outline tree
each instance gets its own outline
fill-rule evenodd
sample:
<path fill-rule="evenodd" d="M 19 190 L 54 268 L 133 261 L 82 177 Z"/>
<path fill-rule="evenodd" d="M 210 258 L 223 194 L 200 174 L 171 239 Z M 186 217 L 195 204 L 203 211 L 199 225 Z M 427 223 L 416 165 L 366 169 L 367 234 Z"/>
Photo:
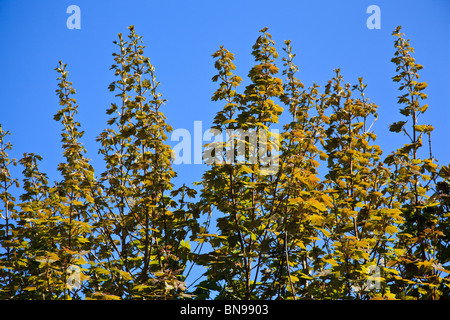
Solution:
<path fill-rule="evenodd" d="M 115 62 L 111 67 L 119 79 L 111 83 L 109 87 L 110 91 L 116 91 L 120 104 L 112 103 L 106 114 L 117 114 L 108 121 L 109 128 L 103 131 L 98 138 L 102 146 L 100 153 L 105 157 L 106 171 L 102 173 L 97 185 L 98 192 L 93 196 L 97 222 L 101 234 L 98 243 L 98 259 L 103 262 L 94 270 L 94 282 L 99 291 L 105 290 L 116 297 L 172 298 L 184 292 L 183 272 L 188 259 L 189 247 L 186 237 L 190 227 L 196 223 L 196 217 L 182 209 L 184 203 L 177 209 L 177 203 L 170 193 L 173 188 L 171 181 L 176 175 L 171 166 L 172 153 L 170 147 L 164 142 L 167 138 L 166 133 L 173 129 L 165 122 L 165 116 L 160 110 L 165 101 L 157 91 L 159 84 L 156 80 L 155 71 L 148 58 L 143 55 L 142 37 L 137 35 L 132 25 L 126 42 L 119 33 L 119 42 L 114 42 L 119 48 L 119 52 L 113 54 Z M 185 194 L 193 196 L 190 188 L 181 188 L 173 192 Z"/>
<path fill-rule="evenodd" d="M 15 266 L 17 262 L 15 258 L 16 252 L 14 245 L 15 244 L 14 229 L 14 220 L 17 219 L 17 212 L 15 208 L 15 197 L 10 193 L 13 186 L 19 187 L 17 179 L 11 177 L 9 167 L 18 165 L 15 159 L 9 159 L 8 152 L 12 147 L 11 143 L 6 141 L 6 137 L 11 133 L 4 131 L 0 124 L 0 184 L 2 208 L 0 210 L 2 222 L 0 225 L 0 241 L 3 250 L 0 254 L 0 293 L 2 298 L 13 297 L 15 294 L 15 288 L 18 278 L 15 272 Z"/>
<path fill-rule="evenodd" d="M 397 75 L 393 77 L 393 81 L 400 83 L 399 90 L 404 93 L 398 97 L 398 103 L 405 106 L 399 111 L 408 120 L 393 123 L 390 127 L 390 131 L 405 134 L 410 141 L 387 157 L 385 162 L 395 168 L 393 182 L 398 188 L 391 191 L 391 197 L 395 197 L 401 204 L 405 222 L 399 235 L 400 244 L 404 253 L 399 259 L 400 271 L 398 278 L 398 294 L 403 297 L 420 297 L 438 299 L 447 288 L 446 269 L 442 266 L 447 260 L 442 261 L 438 257 L 443 258 L 440 252 L 448 246 L 444 232 L 448 226 L 448 220 L 441 204 L 437 201 L 439 192 L 436 188 L 440 185 L 445 187 L 446 181 L 438 182 L 439 175 L 447 180 L 446 167 L 439 168 L 432 154 L 431 143 L 431 133 L 434 128 L 430 125 L 420 125 L 417 118 L 428 110 L 428 105 L 420 102 L 428 97 L 422 91 L 427 87 L 426 83 L 417 81 L 420 77 L 418 72 L 423 68 L 411 55 L 414 50 L 401 32 L 401 27 L 397 27 L 393 34 L 397 38 L 395 42 L 396 53 L 392 61 L 396 66 Z M 428 156 L 422 160 L 420 156 L 424 136 L 428 136 Z M 410 120 L 410 128 L 405 127 Z M 440 205 L 440 211 L 434 208 Z"/>

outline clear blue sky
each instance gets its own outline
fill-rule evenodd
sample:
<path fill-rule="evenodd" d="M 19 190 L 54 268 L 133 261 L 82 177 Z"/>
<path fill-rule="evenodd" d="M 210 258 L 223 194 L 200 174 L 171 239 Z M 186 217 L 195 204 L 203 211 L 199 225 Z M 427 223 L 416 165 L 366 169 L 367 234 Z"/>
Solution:
<path fill-rule="evenodd" d="M 160 90 L 168 101 L 163 110 L 174 129 L 181 128 L 193 130 L 194 121 L 203 121 L 203 131 L 209 126 L 215 114 L 222 106 L 209 100 L 217 86 L 209 80 L 215 73 L 211 55 L 221 44 L 235 54 L 238 75 L 245 79 L 253 63 L 251 48 L 259 34 L 259 29 L 268 26 L 281 55 L 284 40 L 290 39 L 297 55 L 296 62 L 300 68 L 299 76 L 307 87 L 314 82 L 322 86 L 333 76 L 333 69 L 340 67 L 345 81 L 355 84 L 358 77 L 364 77 L 369 98 L 379 105 L 379 119 L 373 128 L 386 155 L 407 141 L 400 135 L 388 132 L 388 124 L 402 119 L 396 103 L 399 92 L 391 80 L 396 68 L 390 61 L 394 53 L 392 30 L 400 24 L 416 50 L 415 59 L 424 66 L 421 79 L 429 84 L 427 89 L 429 109 L 420 121 L 434 126 L 433 142 L 434 154 L 442 164 L 450 164 L 450 150 L 448 140 L 450 136 L 450 41 L 450 1 L 443 0 L 417 1 L 287 1 L 283 0 L 179 1 L 87 1 L 83 0 L 33 1 L 0 0 L 1 73 L 0 80 L 0 122 L 5 130 L 11 131 L 11 140 L 14 146 L 11 156 L 19 159 L 24 152 L 33 152 L 43 156 L 42 170 L 48 173 L 51 180 L 58 179 L 56 168 L 61 159 L 60 136 L 61 125 L 52 119 L 59 107 L 55 93 L 57 75 L 54 70 L 59 59 L 68 64 L 69 77 L 77 91 L 76 98 L 80 106 L 78 118 L 85 133 L 83 141 L 99 174 L 103 165 L 95 139 L 105 126 L 108 116 L 104 112 L 114 97 L 106 88 L 114 79 L 113 72 L 109 70 L 116 46 L 112 44 L 119 32 L 126 34 L 128 25 L 135 25 L 137 33 L 144 36 L 145 52 L 155 67 L 157 78 L 161 83 Z M 175 165 L 179 175 L 178 182 L 190 184 L 201 179 L 204 165 Z M 381 30 L 370 30 L 366 27 L 367 7 L 373 4 L 381 8 Z M 66 28 L 67 7 L 73 4 L 81 8 L 81 30 Z"/>
<path fill-rule="evenodd" d="M 237 74 L 245 79 L 253 62 L 251 50 L 261 28 L 268 26 L 281 54 L 284 40 L 290 39 L 297 55 L 296 61 L 300 68 L 299 76 L 307 87 L 314 81 L 322 86 L 333 76 L 333 68 L 340 67 L 345 80 L 355 84 L 358 76 L 364 77 L 369 97 L 379 105 L 379 119 L 373 128 L 379 137 L 378 142 L 386 154 L 405 142 L 400 135 L 388 132 L 388 124 L 401 119 L 396 102 L 398 94 L 397 86 L 390 80 L 396 70 L 390 61 L 394 52 L 392 30 L 400 24 L 416 51 L 417 62 L 424 65 L 421 76 L 430 85 L 427 89 L 429 108 L 426 115 L 420 120 L 435 125 L 433 141 L 434 153 L 443 164 L 450 162 L 449 136 L 450 104 L 450 41 L 450 1 L 284 1 L 254 0 L 238 1 L 161 1 L 12 1 L 2 0 L 0 4 L 0 27 L 2 74 L 0 81 L 0 124 L 12 133 L 11 140 L 14 145 L 11 155 L 18 158 L 25 152 L 35 152 L 45 157 L 41 167 L 51 178 L 58 179 L 56 168 L 61 159 L 60 134 L 61 125 L 52 119 L 59 106 L 55 92 L 57 75 L 54 69 L 59 59 L 68 64 L 69 77 L 77 91 L 79 107 L 79 120 L 86 133 L 83 141 L 88 149 L 88 155 L 100 169 L 101 160 L 95 138 L 105 126 L 108 116 L 104 113 L 114 96 L 106 89 L 114 77 L 109 68 L 113 61 L 111 54 L 116 48 L 111 42 L 117 39 L 117 33 L 128 33 L 127 26 L 135 24 L 137 33 L 144 36 L 145 52 L 154 64 L 161 91 L 168 101 L 164 111 L 172 127 L 193 130 L 194 120 L 203 120 L 203 130 L 207 128 L 221 105 L 209 101 L 216 87 L 210 80 L 215 73 L 211 55 L 221 44 L 236 55 Z M 178 165 L 179 181 L 191 182 L 200 179 L 204 168 L 200 165 Z M 381 30 L 370 30 L 366 27 L 367 7 L 373 3 L 381 8 Z M 81 29 L 69 30 L 66 25 L 68 5 L 77 4 L 81 10 Z"/>
<path fill-rule="evenodd" d="M 374 127 L 382 147 L 386 154 L 404 142 L 400 135 L 388 132 L 388 124 L 401 119 L 396 102 L 397 86 L 390 80 L 396 70 L 390 60 L 394 54 L 392 30 L 400 24 L 416 51 L 417 62 L 424 65 L 421 76 L 430 85 L 427 89 L 429 109 L 421 121 L 435 125 L 433 143 L 435 156 L 443 163 L 449 163 L 450 109 L 450 41 L 450 1 L 418 1 L 229 1 L 82 1 L 13 1 L 1 0 L 0 12 L 2 48 L 0 58 L 2 62 L 0 120 L 4 128 L 11 131 L 14 148 L 12 155 L 18 158 L 25 152 L 34 152 L 44 156 L 43 169 L 52 177 L 57 177 L 55 168 L 61 159 L 60 138 L 60 125 L 52 119 L 59 106 L 55 92 L 57 75 L 54 69 L 59 59 L 68 64 L 69 77 L 77 91 L 79 107 L 79 120 L 85 132 L 84 142 L 94 163 L 101 160 L 95 138 L 105 126 L 108 116 L 104 113 L 114 96 L 106 89 L 114 77 L 109 68 L 113 61 L 111 54 L 116 48 L 111 42 L 117 39 L 117 32 L 128 33 L 127 26 L 135 24 L 137 33 L 144 36 L 145 52 L 154 64 L 161 91 L 168 101 L 164 111 L 172 127 L 192 130 L 194 121 L 201 120 L 205 131 L 221 105 L 209 101 L 216 87 L 210 80 L 215 73 L 211 55 L 221 44 L 236 55 L 237 74 L 245 79 L 253 62 L 250 52 L 261 28 L 268 26 L 281 54 L 284 40 L 290 39 L 297 55 L 296 61 L 300 68 L 299 76 L 307 87 L 314 81 L 323 86 L 333 74 L 333 68 L 340 67 L 345 80 L 355 84 L 358 76 L 364 77 L 369 97 L 379 105 L 379 119 Z M 369 30 L 366 26 L 367 6 L 377 4 L 381 10 L 381 30 Z M 202 165 L 178 165 L 180 180 L 192 181 L 201 179 Z M 74 4 L 81 8 L 81 29 L 67 29 L 66 21 L 70 14 L 66 13 L 67 7 Z"/>

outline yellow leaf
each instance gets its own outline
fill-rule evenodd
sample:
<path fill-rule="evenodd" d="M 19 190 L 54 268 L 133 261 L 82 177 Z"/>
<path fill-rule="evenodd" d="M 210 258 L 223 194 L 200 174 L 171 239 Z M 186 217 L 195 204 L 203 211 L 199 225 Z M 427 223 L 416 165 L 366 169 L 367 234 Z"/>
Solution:
<path fill-rule="evenodd" d="M 293 283 L 295 283 L 299 281 L 299 278 L 294 275 L 292 275 L 291 274 L 290 279 L 292 282 Z"/>
<path fill-rule="evenodd" d="M 331 197 L 326 194 L 323 194 L 321 198 L 325 205 L 329 207 L 332 207 L 333 203 L 332 205 L 332 201 Z"/>
<path fill-rule="evenodd" d="M 312 224 L 317 226 L 321 226 L 324 222 L 324 218 L 322 216 L 315 214 L 314 214 L 310 216 L 310 219 Z"/>
<path fill-rule="evenodd" d="M 339 264 L 332 258 L 328 259 L 323 259 L 323 261 L 327 263 L 333 265 L 331 266 L 336 266 Z"/>
<path fill-rule="evenodd" d="M 254 173 L 254 172 L 250 167 L 243 165 L 242 164 L 241 169 L 247 173 Z"/>
<path fill-rule="evenodd" d="M 301 198 L 292 198 L 294 199 L 289 199 L 288 202 L 290 204 L 299 204 L 303 203 L 303 199 Z"/>
<path fill-rule="evenodd" d="M 315 175 L 314 174 L 310 174 L 307 179 L 308 179 L 308 184 L 309 186 L 313 186 L 317 185 L 318 182 L 320 182 L 320 178 L 319 178 Z"/>
<path fill-rule="evenodd" d="M 387 226 L 385 230 L 386 230 L 386 232 L 390 234 L 391 235 L 392 235 L 396 232 L 398 231 L 397 227 L 392 225 L 388 225 L 390 226 Z"/>
<path fill-rule="evenodd" d="M 190 244 L 188 240 L 187 241 L 183 240 L 180 242 L 180 246 L 185 248 L 189 250 L 190 250 Z"/>
<path fill-rule="evenodd" d="M 124 280 L 132 280 L 132 278 L 128 272 L 121 270 L 119 270 L 120 275 L 121 275 Z"/>
<path fill-rule="evenodd" d="M 302 241 L 298 240 L 294 242 L 296 243 L 295 244 L 304 250 L 306 250 L 306 247 Z"/>
<path fill-rule="evenodd" d="M 153 275 L 157 277 L 160 277 L 165 275 L 165 273 L 163 272 L 154 272 Z"/>
<path fill-rule="evenodd" d="M 138 290 L 139 292 L 149 287 L 150 286 L 144 285 L 140 284 L 142 285 L 137 285 L 133 287 L 134 290 Z"/>
<path fill-rule="evenodd" d="M 94 199 L 88 194 L 85 195 L 86 200 L 90 203 L 94 203 Z"/>
<path fill-rule="evenodd" d="M 417 265 L 420 269 L 420 267 L 429 268 L 433 266 L 433 262 L 431 261 L 420 261 L 422 262 L 417 262 Z"/>
<path fill-rule="evenodd" d="M 35 291 L 37 288 L 33 286 L 29 286 L 25 288 L 24 289 L 24 290 L 29 291 Z"/>
<path fill-rule="evenodd" d="M 79 242 L 84 244 L 85 243 L 89 243 L 89 239 L 83 237 L 79 237 L 78 240 Z"/>
<path fill-rule="evenodd" d="M 325 211 L 327 210 L 326 206 L 322 203 L 316 200 L 310 200 L 306 201 L 307 204 L 315 208 L 320 211 Z"/>
<path fill-rule="evenodd" d="M 327 230 L 322 228 L 318 228 L 318 230 L 320 230 L 326 237 L 330 237 L 331 235 L 331 233 Z"/>

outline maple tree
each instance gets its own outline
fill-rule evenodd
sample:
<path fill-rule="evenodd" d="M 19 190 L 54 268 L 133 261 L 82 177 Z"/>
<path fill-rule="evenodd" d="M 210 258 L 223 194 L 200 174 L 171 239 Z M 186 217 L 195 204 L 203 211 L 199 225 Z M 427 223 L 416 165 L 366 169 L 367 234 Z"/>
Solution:
<path fill-rule="evenodd" d="M 221 105 L 212 123 L 211 134 L 218 137 L 226 132 L 229 139 L 217 139 L 205 145 L 203 156 L 207 168 L 198 186 L 174 185 L 173 151 L 166 140 L 172 129 L 162 111 L 166 101 L 158 91 L 155 69 L 145 54 L 142 38 L 131 25 L 126 39 L 119 33 L 112 69 L 116 78 L 108 87 L 115 99 L 105 111 L 111 117 L 97 139 L 105 170 L 98 175 L 81 141 L 84 133 L 76 119 L 78 107 L 65 63 L 59 62 L 57 95 L 61 106 L 53 118 L 62 124 L 61 138 L 63 162 L 57 167 L 62 179 L 52 184 L 39 167 L 42 156 L 27 152 L 18 160 L 8 158 L 12 145 L 7 139 L 10 133 L 0 126 L 0 299 L 407 299 L 443 299 L 449 297 L 449 248 L 450 167 L 438 164 L 431 149 L 432 125 L 418 123 L 419 116 L 427 111 L 426 82 L 418 82 L 421 66 L 413 57 L 414 50 L 398 26 L 394 32 L 396 74 L 393 78 L 401 93 L 398 100 L 403 118 L 389 126 L 390 132 L 403 134 L 407 142 L 385 157 L 372 128 L 378 116 L 378 106 L 367 97 L 363 77 L 355 84 L 345 83 L 339 68 L 322 89 L 317 83 L 307 88 L 299 78 L 291 41 L 285 41 L 281 60 L 267 27 L 262 29 L 253 47 L 254 66 L 248 72 L 248 83 L 245 88 L 234 63 L 235 55 L 222 46 L 213 55 L 217 72 L 211 80 L 219 85 L 211 100 Z M 205 270 L 197 282 L 185 283 L 195 264 Z M 284 124 L 282 132 L 273 129 L 284 111 L 289 113 L 289 122 Z M 21 180 L 10 175 L 11 169 L 19 165 L 23 167 Z"/>

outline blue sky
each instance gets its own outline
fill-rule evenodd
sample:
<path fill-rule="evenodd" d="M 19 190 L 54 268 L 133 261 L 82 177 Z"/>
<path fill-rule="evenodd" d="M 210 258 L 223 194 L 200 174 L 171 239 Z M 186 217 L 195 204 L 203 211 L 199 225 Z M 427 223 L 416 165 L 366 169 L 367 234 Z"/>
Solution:
<path fill-rule="evenodd" d="M 57 74 L 54 70 L 59 60 L 68 64 L 69 78 L 76 90 L 79 107 L 78 119 L 85 133 L 83 141 L 99 174 L 103 164 L 95 139 L 105 126 L 108 118 L 104 111 L 115 98 L 106 88 L 115 79 L 110 68 L 118 32 L 126 34 L 128 25 L 135 25 L 137 33 L 144 36 L 145 52 L 156 69 L 157 80 L 161 82 L 160 90 L 167 102 L 163 110 L 173 128 L 184 128 L 193 131 L 194 121 L 202 121 L 205 131 L 222 105 L 210 101 L 217 86 L 210 81 L 215 72 L 212 54 L 222 45 L 235 54 L 238 75 L 245 79 L 253 63 L 251 48 L 263 27 L 269 28 L 281 57 L 284 40 L 291 39 L 300 71 L 298 76 L 307 87 L 315 82 L 323 87 L 334 74 L 333 69 L 340 67 L 345 81 L 356 85 L 357 77 L 363 77 L 367 86 L 366 95 L 379 106 L 379 119 L 373 128 L 386 155 L 407 141 L 402 136 L 388 131 L 388 125 L 395 121 L 403 120 L 396 103 L 399 92 L 391 79 L 395 74 L 395 67 L 390 61 L 394 53 L 392 30 L 400 24 L 416 51 L 413 57 L 425 67 L 421 72 L 421 80 L 428 83 L 427 89 L 429 109 L 419 121 L 434 125 L 433 152 L 442 165 L 450 163 L 450 150 L 448 140 L 450 133 L 450 41 L 450 2 L 444 0 L 410 1 L 288 1 L 284 0 L 176 1 L 87 1 L 83 0 L 35 1 L 0 0 L 0 38 L 2 42 L 0 53 L 2 72 L 0 79 L 0 122 L 4 129 L 11 132 L 10 140 L 14 146 L 10 156 L 19 159 L 25 151 L 43 155 L 42 169 L 52 181 L 58 179 L 57 166 L 62 159 L 60 136 L 61 125 L 52 119 L 59 107 L 55 93 Z M 190 184 L 201 179 L 205 166 L 193 164 L 174 166 L 179 175 L 177 182 Z M 381 30 L 369 30 L 366 25 L 368 5 L 379 5 L 381 12 Z M 81 29 L 67 29 L 66 22 L 70 15 L 66 11 L 69 5 L 77 5 L 81 10 Z"/>
<path fill-rule="evenodd" d="M 19 159 L 24 152 L 36 152 L 44 157 L 42 167 L 52 180 L 58 178 L 56 167 L 61 160 L 60 137 L 61 125 L 52 119 L 59 106 L 55 92 L 57 75 L 54 70 L 59 59 L 68 64 L 69 77 L 77 91 L 76 98 L 80 106 L 78 118 L 85 132 L 84 140 L 89 156 L 99 169 L 102 165 L 95 139 L 105 126 L 108 116 L 104 113 L 114 96 L 106 88 L 114 79 L 113 72 L 108 69 L 113 62 L 111 54 L 116 49 L 112 42 L 119 32 L 126 34 L 128 25 L 135 25 L 137 33 L 144 36 L 145 54 L 149 56 L 156 69 L 157 78 L 161 83 L 160 90 L 168 101 L 163 110 L 173 128 L 193 129 L 194 121 L 203 121 L 203 131 L 209 126 L 215 114 L 222 106 L 209 100 L 217 86 L 209 80 L 215 73 L 211 55 L 221 44 L 235 54 L 238 75 L 245 79 L 253 63 L 251 49 L 261 28 L 268 26 L 281 55 L 284 40 L 290 39 L 297 57 L 296 61 L 300 68 L 299 77 L 307 87 L 314 82 L 322 86 L 333 76 L 333 69 L 340 67 L 345 81 L 355 83 L 359 76 L 364 77 L 369 98 L 379 105 L 379 119 L 373 128 L 378 135 L 378 143 L 387 154 L 407 141 L 400 135 L 388 132 L 388 124 L 401 119 L 396 102 L 399 93 L 396 84 L 391 81 L 396 69 L 390 61 L 394 53 L 392 30 L 400 24 L 416 50 L 415 59 L 424 66 L 420 78 L 430 85 L 427 89 L 429 109 L 420 121 L 434 125 L 433 144 L 435 155 L 443 165 L 450 162 L 450 153 L 447 140 L 450 135 L 450 97 L 450 44 L 448 36 L 450 29 L 450 1 L 285 1 L 254 0 L 238 1 L 83 1 L 14 1 L 2 0 L 0 6 L 0 38 L 3 42 L 0 57 L 2 62 L 0 120 L 5 130 L 11 130 L 14 149 L 10 154 Z M 180 183 L 200 180 L 204 165 L 177 165 Z M 381 29 L 368 30 L 366 8 L 372 4 L 379 5 L 381 12 Z M 81 8 L 81 29 L 67 29 L 66 22 L 70 15 L 65 12 L 72 3 Z"/>
<path fill-rule="evenodd" d="M 208 126 L 221 106 L 209 100 L 216 87 L 210 80 L 215 73 L 211 55 L 221 44 L 236 55 L 237 74 L 245 78 L 254 61 L 250 52 L 261 28 L 268 26 L 281 54 L 284 39 L 291 39 L 300 69 L 299 77 L 308 87 L 313 81 L 322 86 L 333 74 L 333 68 L 340 67 L 345 80 L 354 83 L 360 75 L 368 85 L 367 94 L 379 107 L 379 119 L 374 127 L 379 138 L 378 142 L 387 154 L 403 141 L 400 135 L 388 132 L 387 127 L 390 123 L 401 118 L 396 103 L 397 89 L 391 78 L 396 70 L 390 60 L 394 54 L 392 30 L 400 24 L 416 51 L 417 62 L 423 64 L 422 79 L 430 85 L 427 89 L 429 109 L 421 121 L 434 125 L 434 154 L 444 163 L 450 162 L 447 139 L 450 129 L 446 122 L 450 119 L 449 101 L 450 70 L 448 33 L 450 29 L 450 3 L 446 1 L 238 1 L 79 1 L 1 1 L 0 8 L 1 38 L 3 42 L 0 58 L 2 62 L 0 120 L 5 130 L 11 130 L 14 147 L 13 156 L 20 157 L 23 152 L 35 152 L 44 156 L 43 167 L 51 178 L 60 159 L 60 125 L 52 119 L 58 108 L 55 68 L 59 59 L 68 64 L 69 77 L 77 91 L 79 107 L 79 119 L 85 132 L 84 142 L 88 150 L 88 156 L 95 161 L 99 160 L 95 138 L 105 126 L 108 117 L 104 112 L 114 97 L 106 88 L 114 78 L 109 68 L 113 61 L 111 54 L 116 48 L 111 42 L 117 39 L 117 32 L 127 33 L 127 26 L 134 24 L 138 33 L 144 36 L 145 52 L 154 64 L 161 91 L 168 101 L 164 111 L 170 124 L 175 128 L 192 129 L 195 120 L 203 121 L 204 130 Z M 381 30 L 369 30 L 366 26 L 367 6 L 377 4 L 381 10 Z M 67 7 L 74 4 L 81 8 L 81 29 L 67 29 L 66 22 L 70 14 L 66 13 Z M 198 181 L 204 168 L 200 165 L 181 166 L 180 175 Z"/>

